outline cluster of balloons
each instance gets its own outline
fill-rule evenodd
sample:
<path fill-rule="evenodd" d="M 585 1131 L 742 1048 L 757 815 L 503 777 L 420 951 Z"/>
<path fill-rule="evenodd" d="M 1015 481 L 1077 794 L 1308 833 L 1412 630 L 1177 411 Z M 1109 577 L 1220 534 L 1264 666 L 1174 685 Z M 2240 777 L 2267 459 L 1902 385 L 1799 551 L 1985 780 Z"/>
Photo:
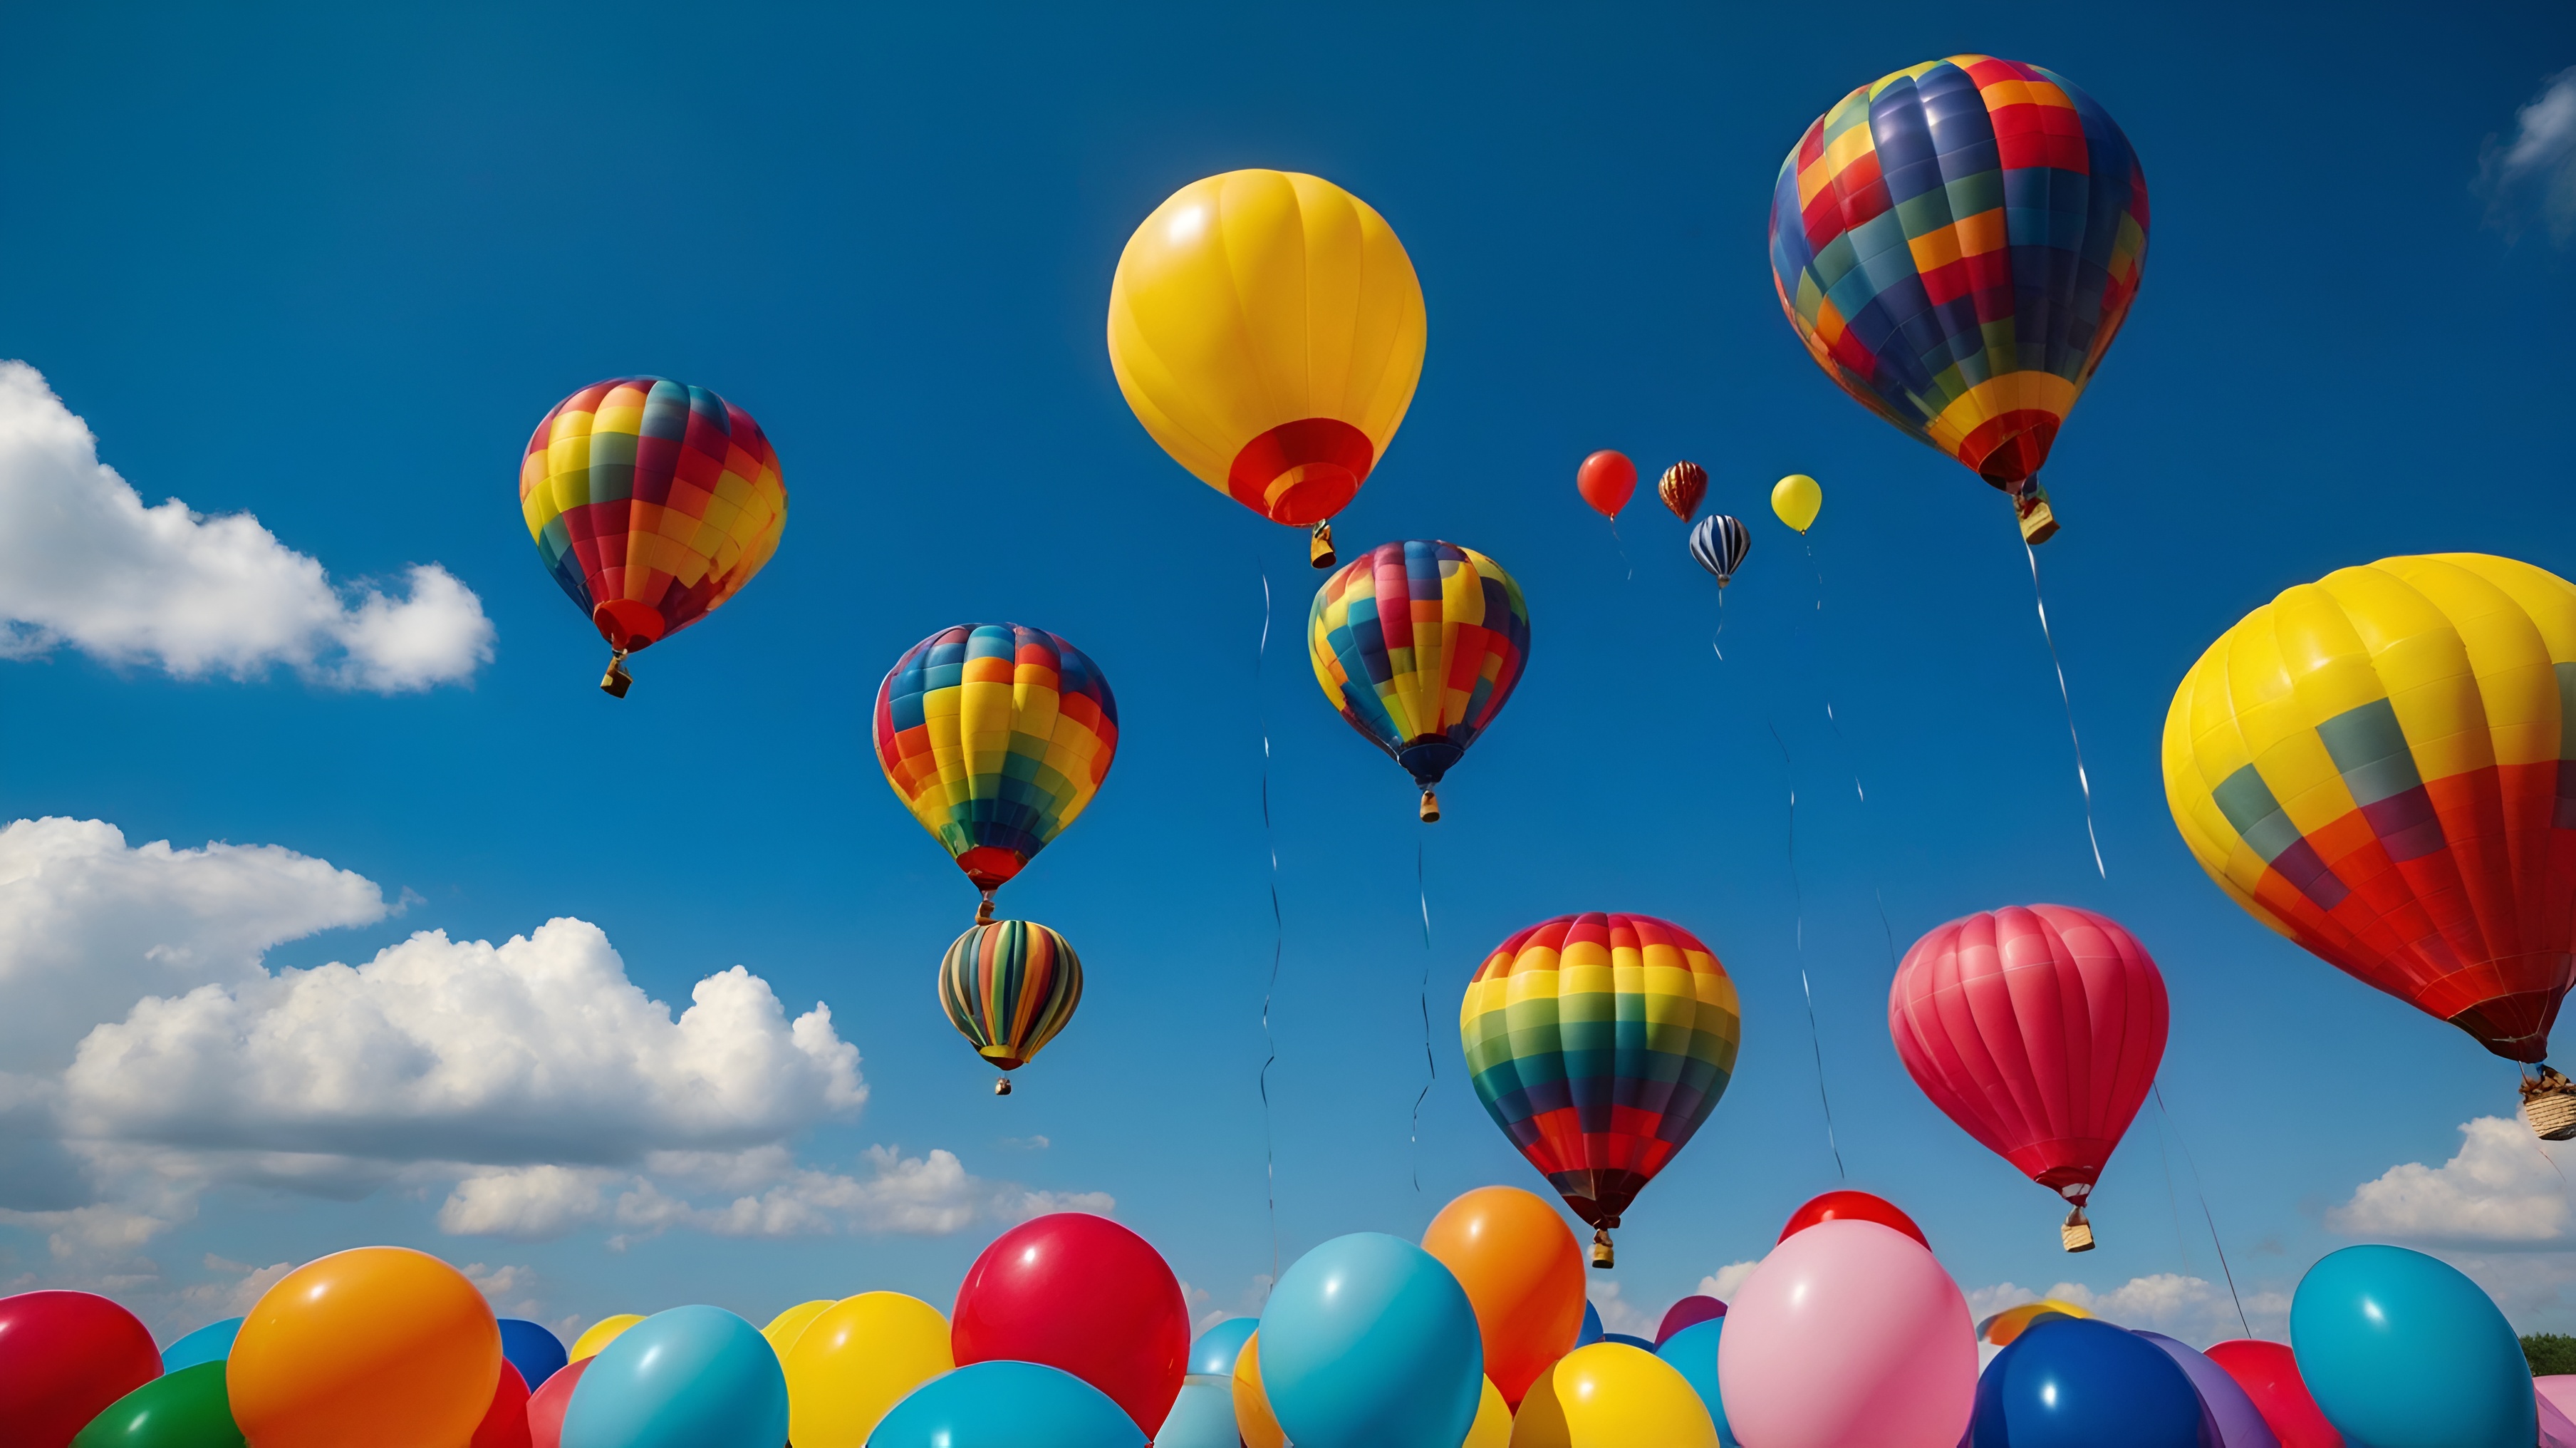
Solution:
<path fill-rule="evenodd" d="M 1682 459 L 1667 469 L 1658 483 L 1658 496 L 1667 508 L 1688 527 L 1687 546 L 1690 556 L 1715 578 L 1721 590 L 1726 588 L 1750 551 L 1750 532 L 1738 517 L 1718 512 L 1692 521 L 1710 486 L 1707 471 L 1695 462 Z M 1603 449 L 1588 455 L 1577 467 L 1577 489 L 1586 504 L 1614 521 L 1633 493 L 1637 476 L 1635 465 L 1623 452 Z M 1814 517 L 1811 507 L 1803 518 L 1793 520 L 1784 512 L 1782 518 L 1803 533 Z"/>

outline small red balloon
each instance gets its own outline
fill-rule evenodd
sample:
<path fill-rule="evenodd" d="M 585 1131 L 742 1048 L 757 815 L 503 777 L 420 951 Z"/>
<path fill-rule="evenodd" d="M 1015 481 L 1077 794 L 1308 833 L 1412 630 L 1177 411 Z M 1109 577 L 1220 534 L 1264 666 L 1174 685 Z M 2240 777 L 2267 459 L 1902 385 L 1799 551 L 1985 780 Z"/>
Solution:
<path fill-rule="evenodd" d="M 525 1411 L 530 1448 L 559 1448 L 564 1421 L 574 1389 L 589 1365 L 598 1359 L 594 1356 L 574 1361 L 556 1371 L 528 1398 Z"/>
<path fill-rule="evenodd" d="M 1898 1230 L 1928 1248 L 1928 1242 L 1917 1224 L 1903 1211 L 1884 1199 L 1869 1193 L 1853 1190 L 1838 1190 L 1823 1194 L 1808 1201 L 1791 1217 L 1780 1235 L 1782 1241 L 1799 1232 L 1828 1220 L 1862 1220 L 1876 1222 Z"/>
<path fill-rule="evenodd" d="M 2344 1448 L 2344 1440 L 2315 1402 L 2298 1371 L 2291 1346 L 2249 1338 L 2218 1342 L 2203 1352 L 2242 1387 L 2283 1448 Z"/>
<path fill-rule="evenodd" d="M 1138 1235 L 1107 1218 L 1081 1213 L 1058 1213 L 1035 1218 L 998 1237 L 971 1266 L 958 1293 L 952 1318 L 952 1351 L 958 1367 L 991 1360 L 1029 1361 L 1055 1367 L 1083 1380 L 1120 1404 L 1148 1436 L 1158 1431 L 1183 1386 L 1191 1337 L 1188 1309 L 1178 1281 L 1160 1255 Z"/>
<path fill-rule="evenodd" d="M 1623 454 L 1612 450 L 1601 450 L 1588 455 L 1578 467 L 1577 488 L 1587 504 L 1606 517 L 1614 518 L 1628 501 L 1635 487 L 1637 475 L 1633 462 Z"/>
<path fill-rule="evenodd" d="M 1706 1295 L 1692 1295 L 1675 1302 L 1666 1312 L 1657 1330 L 1654 1341 L 1658 1347 L 1678 1332 L 1702 1322 L 1724 1318 L 1728 1312 L 1725 1302 Z"/>
<path fill-rule="evenodd" d="M 485 1415 L 469 1441 L 468 1448 L 533 1448 L 528 1409 L 531 1395 L 522 1375 L 505 1359 L 501 1364 L 492 1399 Z"/>
<path fill-rule="evenodd" d="M 64 1448 L 93 1418 L 128 1393 L 160 1375 L 161 1363 L 150 1332 L 131 1313 L 107 1298 L 86 1292 L 47 1290 L 0 1297 L 0 1431 L 0 1440 L 14 1448 Z"/>

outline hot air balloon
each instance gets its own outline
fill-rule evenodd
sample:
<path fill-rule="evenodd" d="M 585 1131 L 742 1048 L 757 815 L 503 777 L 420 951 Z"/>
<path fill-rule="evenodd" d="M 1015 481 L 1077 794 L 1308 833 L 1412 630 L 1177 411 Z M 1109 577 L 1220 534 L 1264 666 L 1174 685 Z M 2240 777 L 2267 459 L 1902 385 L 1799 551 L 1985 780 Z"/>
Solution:
<path fill-rule="evenodd" d="M 1113 763 L 1118 735 L 1115 699 L 1097 666 L 1070 643 L 1042 630 L 1007 623 L 954 626 L 934 634 L 904 653 L 879 688 L 873 719 L 873 744 L 889 785 L 983 894 L 977 923 L 992 923 L 992 895 L 1089 805 Z"/>
<path fill-rule="evenodd" d="M 2094 1239 L 2083 1208 L 2106 1163 L 2153 1085 L 2168 1033 L 2168 1003 L 2162 978 L 2149 954 L 2127 930 L 2105 916 L 2077 908 L 2044 904 L 1982 912 L 1943 924 L 1917 941 L 1897 969 L 1889 997 L 1889 1029 L 1899 1056 L 1923 1094 L 1977 1141 L 2073 1205 L 2061 1232 L 2069 1252 L 2090 1250 Z"/>
<path fill-rule="evenodd" d="M 1427 822 L 1440 818 L 1434 788 L 1499 713 L 1522 675 L 1529 650 L 1529 615 L 1517 584 L 1487 556 L 1445 542 L 1428 540 L 1382 544 L 1329 576 L 1314 598 L 1309 621 L 1310 657 L 1320 686 L 1342 717 L 1407 770 L 1422 791 L 1420 817 Z"/>
<path fill-rule="evenodd" d="M 1421 288 L 1401 243 L 1382 217 L 1363 201 L 1320 177 L 1269 170 L 1240 170 L 1200 180 L 1173 194 L 1138 227 L 1121 255 L 1111 289 L 1106 336 L 1113 372 L 1137 419 L 1174 460 L 1206 483 L 1273 522 L 1313 528 L 1310 558 L 1319 569 L 1335 563 L 1328 520 L 1349 502 L 1390 444 L 1419 383 L 1427 324 Z"/>
<path fill-rule="evenodd" d="M 1699 940 L 1676 924 L 1643 915 L 1594 912 L 1556 917 L 1514 933 L 1492 952 L 1467 986 L 1460 1017 L 1462 1043 L 1476 1092 L 1500 1128 L 1583 1220 L 1595 1226 L 1594 1266 L 1613 1266 L 1611 1232 L 1635 1197 L 1704 1123 L 1727 1087 L 1742 1038 L 1737 989 L 1719 961 Z"/>
<path fill-rule="evenodd" d="M 997 1096 L 1013 1093 L 1008 1074 L 1028 1062 L 1068 1024 L 1079 1004 L 1084 984 L 1079 957 L 1059 933 L 1041 924 L 1016 920 L 998 920 L 973 926 L 950 945 L 940 968 L 938 997 L 950 1022 L 985 1059 L 1004 1072 L 994 1088 Z"/>
<path fill-rule="evenodd" d="M 2337 968 L 2463 1030 L 2492 1053 L 2519 1063 L 2543 1063 L 2562 998 L 2576 976 L 2576 807 L 2576 719 L 2561 691 L 2576 673 L 2576 586 L 2531 564 L 2477 553 L 2391 557 L 2288 589 L 2225 632 L 2185 675 L 2168 712 L 2162 750 L 2166 795 L 2178 830 L 2208 874 L 2247 912 Z M 2531 1104 L 2536 1129 L 2576 1136 L 2576 1102 L 2553 1090 Z"/>
<path fill-rule="evenodd" d="M 1725 588 L 1749 551 L 1750 535 L 1745 525 L 1732 515 L 1712 514 L 1695 524 L 1689 535 L 1688 546 L 1692 557 L 1717 579 L 1721 589 Z"/>
<path fill-rule="evenodd" d="M 1776 291 L 1792 326 L 1825 373 L 1872 413 L 1955 459 L 2012 498 L 2025 539 L 2042 543 L 2057 527 L 2038 476 L 2060 427 L 2116 336 L 2139 287 L 2149 222 L 2147 190 L 2135 152 L 2110 115 L 2076 87 L 2043 68 L 1981 55 L 1960 55 L 1895 72 L 1852 92 L 1808 128 L 1780 169 L 1770 218 L 1770 251 Z"/>
<path fill-rule="evenodd" d="M 624 697 L 632 681 L 623 663 L 628 656 L 688 626 L 735 595 L 776 552 L 788 502 L 775 453 L 753 417 L 709 390 L 650 376 L 601 381 L 564 399 L 537 425 L 523 456 L 519 488 L 524 520 L 546 566 L 564 592 L 587 614 L 614 652 L 599 686 L 613 697 Z"/>
<path fill-rule="evenodd" d="M 1698 464 L 1686 460 L 1675 463 L 1665 471 L 1658 485 L 1658 495 L 1672 513 L 1685 523 L 1689 522 L 1705 495 L 1708 485 L 1707 472 Z"/>

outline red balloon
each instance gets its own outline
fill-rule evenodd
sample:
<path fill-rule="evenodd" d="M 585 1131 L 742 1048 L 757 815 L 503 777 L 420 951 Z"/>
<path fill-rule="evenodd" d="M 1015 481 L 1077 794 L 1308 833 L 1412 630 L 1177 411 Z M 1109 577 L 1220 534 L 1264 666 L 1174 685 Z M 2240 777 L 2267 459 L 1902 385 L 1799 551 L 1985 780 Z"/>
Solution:
<path fill-rule="evenodd" d="M 1864 1220 L 1880 1223 L 1902 1232 L 1928 1249 L 1928 1242 L 1918 1225 L 1903 1211 L 1884 1199 L 1869 1193 L 1853 1190 L 1836 1190 L 1814 1197 L 1795 1212 L 1781 1231 L 1779 1240 L 1786 1241 L 1790 1236 L 1827 1220 Z"/>
<path fill-rule="evenodd" d="M 64 1448 L 93 1418 L 128 1393 L 160 1375 L 161 1363 L 150 1332 L 131 1313 L 107 1298 L 86 1292 L 47 1290 L 0 1297 L 0 1440 L 13 1448 Z"/>
<path fill-rule="evenodd" d="M 528 1398 L 525 1411 L 529 1431 L 528 1441 L 532 1448 L 559 1448 L 564 1421 L 574 1389 L 587 1367 L 597 1360 L 595 1355 L 575 1361 L 556 1371 Z"/>
<path fill-rule="evenodd" d="M 1692 1295 L 1679 1300 L 1668 1309 L 1657 1330 L 1654 1341 L 1658 1347 L 1676 1333 L 1702 1322 L 1724 1318 L 1727 1312 L 1727 1305 L 1716 1298 L 1704 1295 Z"/>
<path fill-rule="evenodd" d="M 2127 930 L 2105 916 L 2072 907 L 2037 905 L 1974 914 L 1933 929 L 1909 950 L 1890 987 L 1889 1026 L 1897 1051 L 1918 1087 L 1961 1128 L 2039 1183 L 2081 1206 L 2154 1083 L 2168 1031 L 2167 991 L 2151 956 Z"/>
<path fill-rule="evenodd" d="M 1072 1373 L 1116 1401 L 1149 1437 L 1158 1431 L 1183 1386 L 1191 1337 L 1187 1305 L 1177 1279 L 1155 1249 L 1130 1230 L 1105 1218 L 1085 1213 L 1058 1213 L 1035 1218 L 997 1237 L 971 1266 L 959 1291 L 952 1317 L 952 1351 L 958 1367 L 989 1360 L 1028 1360 Z"/>
<path fill-rule="evenodd" d="M 2344 1440 L 2315 1403 L 2297 1368 L 2291 1347 L 2281 1343 L 2249 1339 L 2222 1341 L 2204 1350 L 2205 1355 L 2230 1375 L 2246 1393 L 2284 1448 L 2344 1448 Z"/>
<path fill-rule="evenodd" d="M 1578 467 L 1577 482 L 1578 490 L 1587 503 L 1606 517 L 1614 518 L 1630 498 L 1636 484 L 1637 472 L 1632 460 L 1617 451 L 1603 450 L 1588 455 Z"/>
<path fill-rule="evenodd" d="M 492 1399 L 485 1415 L 469 1441 L 468 1448 L 531 1448 L 532 1436 L 528 1408 L 532 1396 L 522 1376 L 506 1358 L 502 1363 Z"/>

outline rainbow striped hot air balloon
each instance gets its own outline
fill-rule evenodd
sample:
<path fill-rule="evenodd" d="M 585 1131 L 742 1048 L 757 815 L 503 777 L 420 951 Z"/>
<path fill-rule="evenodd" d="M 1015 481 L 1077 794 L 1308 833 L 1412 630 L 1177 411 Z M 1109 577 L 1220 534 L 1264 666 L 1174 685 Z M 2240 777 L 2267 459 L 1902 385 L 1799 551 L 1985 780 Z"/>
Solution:
<path fill-rule="evenodd" d="M 563 400 L 538 424 L 524 452 L 519 486 L 523 517 L 550 574 L 613 648 L 601 688 L 622 699 L 631 681 L 624 658 L 692 624 L 727 601 L 765 565 L 780 542 L 788 503 L 776 454 L 752 416 L 709 390 L 650 376 L 599 381 Z"/>
<path fill-rule="evenodd" d="M 993 891 L 1013 877 L 1091 803 L 1113 763 L 1118 737 L 1116 701 L 1096 665 L 1066 640 L 1041 630 L 1005 623 L 954 626 L 934 634 L 908 650 L 883 679 L 873 715 L 873 743 L 886 779 L 923 827 L 937 838 L 984 896 L 978 923 L 990 923 Z"/>
<path fill-rule="evenodd" d="M 1604 1269 L 1614 1262 L 1610 1234 L 1633 1199 L 1704 1123 L 1727 1087 L 1742 1037 L 1738 992 L 1720 962 L 1695 936 L 1675 924 L 1643 915 L 1593 912 L 1553 918 L 1515 933 L 1493 951 L 1471 980 L 1461 1005 L 1460 1030 L 1476 1092 L 1497 1124 L 1582 1219 L 1596 1226 L 1593 1262 Z"/>
<path fill-rule="evenodd" d="M 1779 171 L 1769 229 L 1774 284 L 1789 321 L 1819 366 L 1849 395 L 1889 423 L 1950 456 L 2013 497 L 2026 539 L 2043 542 L 2057 527 L 2037 478 L 2059 429 L 2115 338 L 2140 286 L 2149 220 L 2147 190 L 2135 151 L 2110 115 L 2071 83 L 2043 68 L 1981 55 L 1960 55 L 1899 70 L 1852 92 L 1808 128 Z"/>
<path fill-rule="evenodd" d="M 1487 556 L 1446 542 L 1424 540 L 1382 544 L 1330 575 L 1314 598 L 1309 621 L 1310 659 L 1320 686 L 1343 718 L 1405 768 L 1422 792 L 1420 818 L 1435 822 L 1440 815 L 1433 788 L 1498 715 L 1525 670 L 1530 638 L 1528 610 L 1516 583 Z"/>
<path fill-rule="evenodd" d="M 1079 958 L 1060 934 L 1043 925 L 1016 919 L 976 924 L 954 941 L 943 959 L 939 980 L 940 1003 L 950 1022 L 986 1060 L 1007 1074 L 1028 1062 L 1069 1023 L 1082 998 L 1083 976 Z M 1010 1095 L 1013 1086 L 1005 1073 L 995 1085 L 995 1095 Z"/>

